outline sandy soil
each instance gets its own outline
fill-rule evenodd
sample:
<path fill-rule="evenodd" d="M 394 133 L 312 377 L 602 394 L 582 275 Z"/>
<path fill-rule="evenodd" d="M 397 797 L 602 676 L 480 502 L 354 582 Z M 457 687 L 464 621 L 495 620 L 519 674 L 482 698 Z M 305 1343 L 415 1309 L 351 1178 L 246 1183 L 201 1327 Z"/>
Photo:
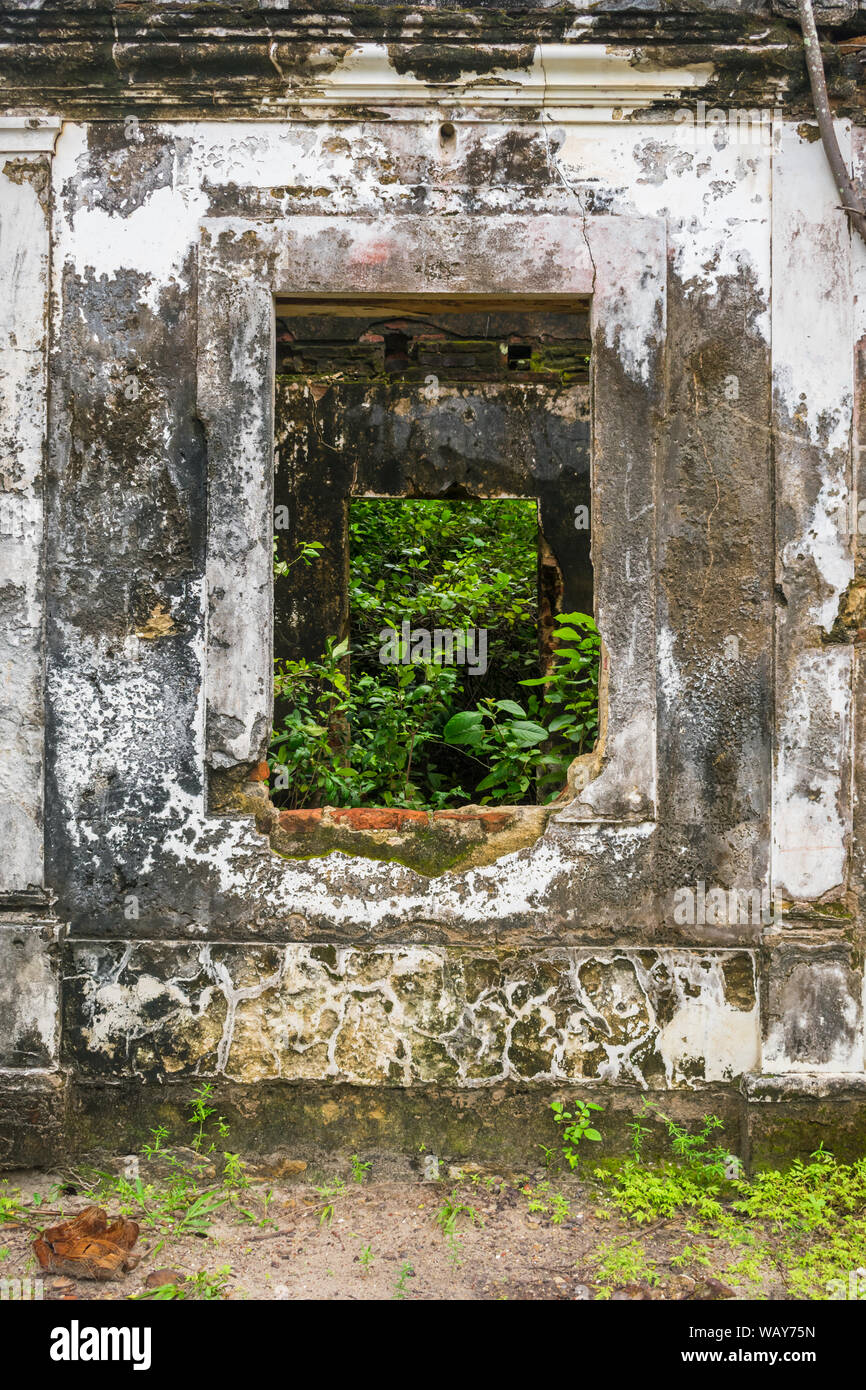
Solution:
<path fill-rule="evenodd" d="M 669 1260 L 695 1239 L 674 1221 L 640 1230 L 599 1214 L 598 1190 L 564 1178 L 550 1186 L 567 1198 L 570 1213 L 556 1224 L 549 1213 L 532 1213 L 519 1178 L 490 1174 L 460 1181 L 452 1172 L 437 1182 L 349 1182 L 333 1199 L 300 1182 L 255 1184 L 240 1194 L 238 1204 L 250 1217 L 231 1205 L 222 1208 L 203 1235 L 190 1235 L 143 1225 L 134 1252 L 141 1257 L 134 1270 L 107 1284 L 48 1273 L 42 1276 L 46 1299 L 122 1299 L 145 1292 L 156 1271 L 169 1269 L 173 1280 L 204 1274 L 219 1296 L 232 1299 L 390 1300 L 583 1300 L 606 1296 L 621 1299 L 713 1299 L 744 1295 L 714 1277 L 715 1268 L 670 1266 Z M 0 1224 L 0 1278 L 34 1278 L 41 1274 L 32 1251 L 37 1230 L 73 1216 L 94 1200 L 73 1175 L 7 1173 L 0 1194 L 20 1192 L 20 1220 Z M 621 1273 L 613 1279 L 599 1270 L 599 1259 L 637 1240 L 650 1279 Z M 454 1191 L 458 1202 L 472 1209 L 457 1213 L 450 1233 L 436 1219 Z M 121 1209 L 114 1198 L 103 1204 L 112 1216 Z M 726 1251 L 719 1250 L 718 1269 L 724 1267 Z M 186 1286 L 190 1295 L 201 1296 L 202 1289 Z M 332 1202 L 333 1212 L 323 1217 L 322 1208 Z"/>

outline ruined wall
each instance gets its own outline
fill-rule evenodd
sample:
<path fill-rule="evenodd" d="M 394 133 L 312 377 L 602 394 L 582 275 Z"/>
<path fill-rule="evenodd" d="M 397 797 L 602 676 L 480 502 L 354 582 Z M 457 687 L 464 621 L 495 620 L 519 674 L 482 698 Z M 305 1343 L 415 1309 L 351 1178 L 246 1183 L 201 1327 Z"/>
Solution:
<path fill-rule="evenodd" d="M 217 1080 L 236 1142 L 261 1151 L 358 1143 L 399 1151 L 525 1154 L 545 1131 L 545 1099 L 570 1087 L 603 1089 L 611 1144 L 642 1090 L 664 1091 L 683 1114 L 716 1110 L 745 1155 L 860 1141 L 864 1125 L 858 732 L 863 579 L 857 562 L 865 248 L 850 236 L 809 111 L 798 34 L 786 16 L 761 6 L 652 17 L 639 10 L 345 9 L 326 18 L 267 8 L 234 13 L 228 41 L 177 5 L 127 14 L 10 6 L 3 23 L 8 118 L 0 121 L 0 265 L 12 290 L 1 307 L 0 824 L 0 1159 L 45 1162 L 58 1146 L 133 1145 L 202 1078 Z M 431 876 L 400 852 L 370 858 L 369 817 L 350 820 L 331 855 L 279 841 L 257 767 L 268 743 L 274 295 L 295 287 L 310 293 L 590 294 L 593 304 L 593 547 L 599 624 L 608 650 L 606 740 L 565 808 L 488 854 Z M 865 19 L 854 9 L 829 12 L 830 73 L 845 149 L 863 167 L 855 35 Z M 56 42 L 48 82 L 36 38 L 38 17 Z M 371 829 L 394 845 L 387 817 Z"/>

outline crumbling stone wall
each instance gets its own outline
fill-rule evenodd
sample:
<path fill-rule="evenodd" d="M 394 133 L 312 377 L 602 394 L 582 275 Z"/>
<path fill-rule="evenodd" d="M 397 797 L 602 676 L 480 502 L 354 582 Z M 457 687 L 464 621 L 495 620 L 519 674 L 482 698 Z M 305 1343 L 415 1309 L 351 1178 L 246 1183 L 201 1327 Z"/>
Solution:
<path fill-rule="evenodd" d="M 264 1151 L 339 1147 L 520 1157 L 545 1134 L 545 1100 L 570 1089 L 602 1091 L 611 1145 L 646 1087 L 683 1115 L 715 1110 L 747 1159 L 831 1142 L 856 1149 L 864 1127 L 861 917 L 862 556 L 858 553 L 865 248 L 849 234 L 812 120 L 798 31 L 783 7 L 753 3 L 660 13 L 648 7 L 342 7 L 323 13 L 266 7 L 194 9 L 7 5 L 0 23 L 6 116 L 0 122 L 0 263 L 9 291 L 0 310 L 0 669 L 0 1159 L 47 1162 L 61 1148 L 132 1147 L 203 1078 L 215 1080 L 237 1144 Z M 606 646 L 600 750 L 575 774 L 568 803 L 515 828 L 471 816 L 422 873 L 412 820 L 326 815 L 330 840 L 281 838 L 260 772 L 269 734 L 272 614 L 274 298 L 299 293 L 589 298 L 592 347 L 592 548 L 598 621 Z M 854 5 L 818 12 L 842 139 L 858 176 L 864 163 L 859 40 L 866 16 Z"/>

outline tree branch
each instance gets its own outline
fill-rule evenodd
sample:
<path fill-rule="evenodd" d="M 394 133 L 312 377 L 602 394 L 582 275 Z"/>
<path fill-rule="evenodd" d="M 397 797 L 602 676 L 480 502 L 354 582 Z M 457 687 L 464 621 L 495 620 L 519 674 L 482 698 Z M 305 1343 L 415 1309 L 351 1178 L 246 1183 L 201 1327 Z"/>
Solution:
<path fill-rule="evenodd" d="M 862 237 L 866 240 L 866 203 L 854 184 L 840 150 L 831 113 L 822 58 L 811 0 L 797 0 L 799 19 L 803 36 L 806 61 L 819 130 L 824 148 L 841 201 L 841 207 Z"/>

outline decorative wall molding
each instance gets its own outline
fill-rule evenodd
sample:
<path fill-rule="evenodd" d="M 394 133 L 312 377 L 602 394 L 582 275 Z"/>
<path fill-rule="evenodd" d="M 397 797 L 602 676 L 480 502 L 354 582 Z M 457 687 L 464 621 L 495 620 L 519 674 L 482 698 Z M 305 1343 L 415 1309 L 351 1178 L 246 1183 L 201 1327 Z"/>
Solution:
<path fill-rule="evenodd" d="M 587 119 L 599 112 L 617 113 L 646 108 L 660 101 L 676 99 L 689 90 L 701 89 L 714 73 L 711 62 L 670 69 L 643 69 L 636 66 L 636 53 L 627 49 L 613 50 L 602 44 L 536 44 L 530 65 L 522 68 L 498 68 L 483 74 L 467 71 L 454 82 L 422 81 L 408 72 L 397 72 L 386 45 L 368 43 L 354 46 L 339 64 L 313 81 L 307 73 L 299 79 L 287 75 L 286 97 L 269 100 L 274 107 L 299 103 L 305 106 L 420 106 L 432 103 L 456 104 L 468 115 L 476 108 L 546 108 L 556 112 L 558 118 Z M 273 43 L 270 54 L 273 65 L 280 71 L 278 44 Z"/>
<path fill-rule="evenodd" d="M 5 154 L 53 154 L 56 141 L 63 121 L 57 116 L 0 116 L 0 153 Z"/>

